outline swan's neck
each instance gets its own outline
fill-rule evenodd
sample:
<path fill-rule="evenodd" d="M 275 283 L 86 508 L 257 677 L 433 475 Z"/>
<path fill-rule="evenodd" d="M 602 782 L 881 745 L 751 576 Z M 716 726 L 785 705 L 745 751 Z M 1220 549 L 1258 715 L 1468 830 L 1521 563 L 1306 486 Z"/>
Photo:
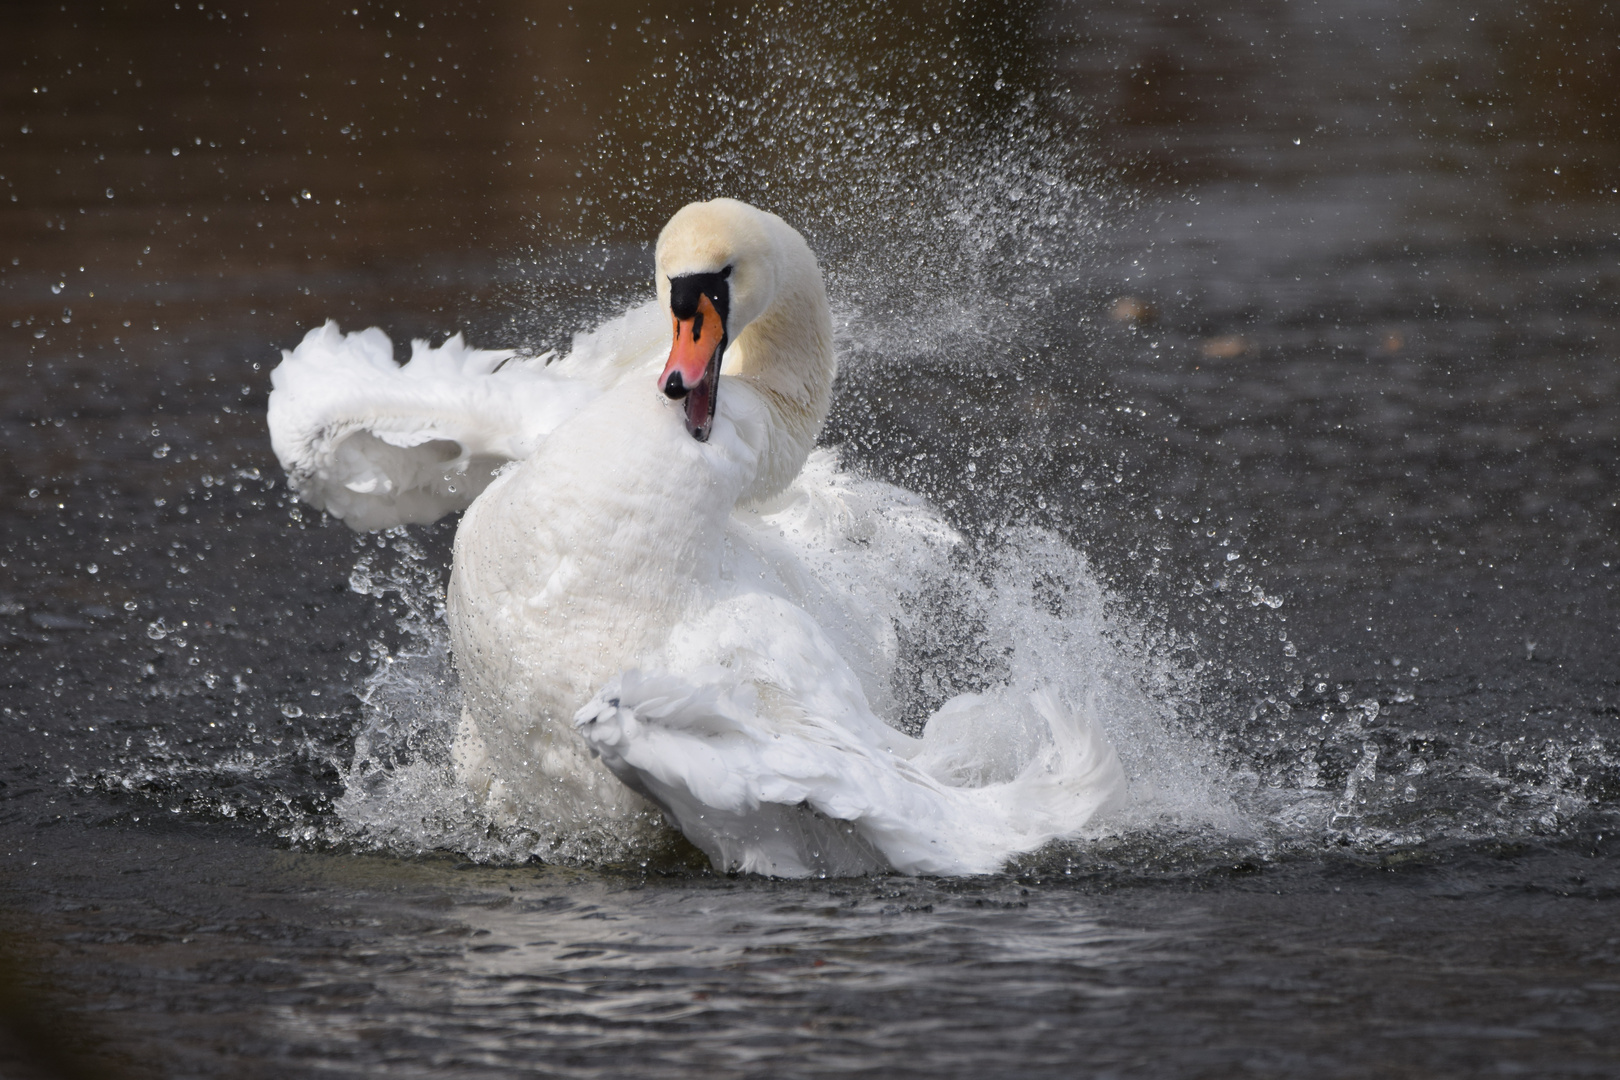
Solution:
<path fill-rule="evenodd" d="M 758 474 L 742 498 L 749 502 L 767 499 L 783 490 L 797 475 L 814 445 L 828 414 L 836 365 L 831 314 L 818 272 L 778 294 L 768 310 L 747 326 L 727 351 L 723 374 L 746 381 L 759 395 L 770 413 L 769 439 Z"/>

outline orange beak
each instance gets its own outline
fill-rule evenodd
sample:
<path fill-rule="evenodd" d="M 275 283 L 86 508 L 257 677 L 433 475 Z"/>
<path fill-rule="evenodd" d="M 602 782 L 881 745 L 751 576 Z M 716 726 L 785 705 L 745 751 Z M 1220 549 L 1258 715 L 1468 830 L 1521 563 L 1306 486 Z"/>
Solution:
<path fill-rule="evenodd" d="M 658 381 L 659 387 L 668 397 L 685 400 L 685 420 L 688 431 L 699 441 L 706 441 L 710 434 L 716 409 L 720 362 L 726 342 L 726 334 L 721 317 L 709 297 L 700 293 L 695 314 L 690 318 L 674 317 L 674 333 L 670 357 Z"/>

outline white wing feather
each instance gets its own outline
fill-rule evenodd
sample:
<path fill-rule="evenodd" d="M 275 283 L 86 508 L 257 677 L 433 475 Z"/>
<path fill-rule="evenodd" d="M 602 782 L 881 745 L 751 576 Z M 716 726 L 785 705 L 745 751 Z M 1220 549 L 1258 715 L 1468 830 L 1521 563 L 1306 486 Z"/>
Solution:
<path fill-rule="evenodd" d="M 530 456 L 549 433 L 625 375 L 657 361 L 668 336 L 656 304 L 652 302 L 575 339 L 568 356 L 519 357 L 514 351 L 471 349 L 458 333 L 436 349 L 417 339 L 407 364 L 396 364 L 390 339 L 378 328 L 344 334 L 332 320 L 309 333 L 272 373 L 268 417 L 273 447 L 299 497 L 361 531 L 430 521 L 464 508 L 486 487 L 501 464 Z"/>
<path fill-rule="evenodd" d="M 975 726 L 995 726 L 996 715 L 1025 714 L 1036 744 L 1011 777 L 977 786 L 961 786 L 949 775 L 950 733 L 928 730 L 912 760 L 876 745 L 835 718 L 788 699 L 769 704 L 751 685 L 738 686 L 732 672 L 716 668 L 681 675 L 625 671 L 576 714 L 575 725 L 618 778 L 657 803 L 669 819 L 722 870 L 785 876 L 844 876 L 892 870 L 910 874 L 977 874 L 994 872 L 1012 856 L 1035 850 L 1052 839 L 1075 838 L 1090 821 L 1121 803 L 1126 780 L 1119 759 L 1098 725 L 1068 708 L 1046 688 L 990 706 L 977 699 L 960 701 L 940 718 L 972 713 Z"/>

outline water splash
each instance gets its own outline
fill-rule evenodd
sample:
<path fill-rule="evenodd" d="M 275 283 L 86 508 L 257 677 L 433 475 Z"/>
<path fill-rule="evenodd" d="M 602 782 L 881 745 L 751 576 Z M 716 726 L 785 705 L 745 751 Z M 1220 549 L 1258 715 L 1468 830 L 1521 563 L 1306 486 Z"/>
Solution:
<path fill-rule="evenodd" d="M 391 652 L 379 642 L 371 646 L 375 666 L 361 687 L 362 723 L 356 733 L 352 757 L 342 770 L 344 792 L 333 807 L 340 821 L 330 838 L 407 853 L 447 848 L 483 858 L 523 858 L 511 845 L 490 845 L 489 828 L 468 792 L 456 780 L 449 750 L 462 705 L 450 651 L 445 614 L 443 570 L 404 529 L 396 528 L 379 537 L 379 546 L 364 551 L 348 577 L 350 591 L 379 600 L 394 594 L 403 609 L 396 623 L 405 644 Z"/>
<path fill-rule="evenodd" d="M 713 37 L 693 49 L 679 17 L 638 27 L 649 53 L 648 77 L 627 90 L 581 161 L 573 219 L 543 222 L 535 261 L 554 268 L 559 258 L 576 260 L 584 275 L 541 273 L 511 296 L 519 312 L 578 310 L 579 280 L 598 279 L 610 263 L 625 268 L 626 278 L 600 296 L 593 316 L 603 318 L 646 290 L 646 257 L 615 260 L 621 247 L 645 248 L 671 214 L 685 203 L 725 195 L 771 209 L 803 233 L 821 260 L 840 327 L 841 359 L 845 365 L 934 356 L 951 341 L 991 342 L 1051 317 L 1049 300 L 1085 274 L 1108 220 L 1133 198 L 1109 176 L 1068 111 L 1054 107 L 1020 22 L 949 4 L 913 11 L 813 0 L 760 4 L 704 31 Z M 560 343 L 577 327 L 546 325 L 519 313 L 509 329 L 523 341 Z"/>

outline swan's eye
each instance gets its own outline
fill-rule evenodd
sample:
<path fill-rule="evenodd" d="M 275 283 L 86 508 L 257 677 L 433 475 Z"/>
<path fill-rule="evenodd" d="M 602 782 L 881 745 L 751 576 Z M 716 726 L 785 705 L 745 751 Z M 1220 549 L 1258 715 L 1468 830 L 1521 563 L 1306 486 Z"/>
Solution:
<path fill-rule="evenodd" d="M 733 266 L 729 264 L 723 268 L 719 276 L 723 279 L 728 279 L 732 272 Z"/>

